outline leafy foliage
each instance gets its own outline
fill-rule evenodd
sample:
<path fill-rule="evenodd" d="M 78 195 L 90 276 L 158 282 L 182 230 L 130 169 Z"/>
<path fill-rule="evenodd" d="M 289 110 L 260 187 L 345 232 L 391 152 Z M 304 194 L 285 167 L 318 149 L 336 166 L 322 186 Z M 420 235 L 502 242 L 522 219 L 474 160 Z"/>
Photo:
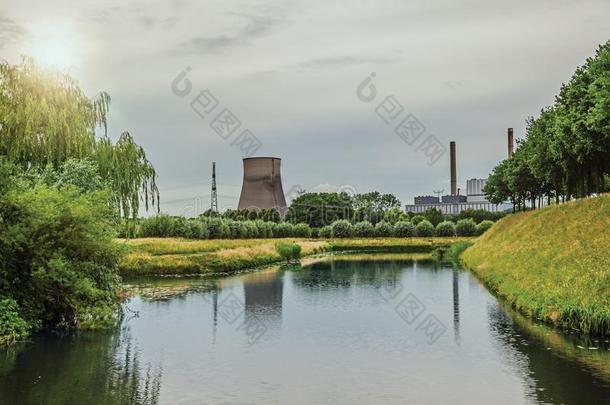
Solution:
<path fill-rule="evenodd" d="M 415 234 L 420 237 L 425 237 L 434 236 L 435 232 L 435 229 L 433 224 L 429 221 L 425 219 L 424 219 L 417 224 L 415 228 Z"/>
<path fill-rule="evenodd" d="M 459 236 L 471 236 L 476 235 L 476 224 L 473 219 L 468 218 L 470 219 L 463 219 L 458 221 L 455 228 L 456 230 L 456 234 Z"/>
<path fill-rule="evenodd" d="M 107 136 L 107 122 L 110 99 L 109 95 L 103 92 L 91 99 L 86 96 L 72 77 L 58 72 L 41 68 L 26 57 L 20 65 L 12 65 L 6 62 L 0 62 L 0 153 L 25 170 L 51 168 L 56 169 L 67 163 L 64 172 L 69 174 L 70 164 L 88 164 L 83 158 L 96 163 L 99 177 L 105 180 L 112 191 L 111 197 L 115 206 L 125 218 L 137 218 L 141 199 L 147 208 L 158 203 L 157 175 L 152 165 L 147 159 L 144 150 L 136 144 L 129 133 L 124 132 L 114 144 Z M 104 134 L 99 140 L 96 136 L 96 128 L 103 128 Z M 73 184 L 78 178 L 71 178 Z"/>
<path fill-rule="evenodd" d="M 394 232 L 395 236 L 400 237 L 411 237 L 415 236 L 415 226 L 409 221 L 398 221 L 394 226 Z"/>
<path fill-rule="evenodd" d="M 455 236 L 456 232 L 456 228 L 454 223 L 450 221 L 443 221 L 436 226 L 436 235 L 439 236 Z"/>
<path fill-rule="evenodd" d="M 610 172 L 610 82 L 610 40 L 598 48 L 595 57 L 588 58 L 584 65 L 576 70 L 569 82 L 562 86 L 553 106 L 543 109 L 538 117 L 528 119 L 526 138 L 518 141 L 518 147 L 512 157 L 501 162 L 490 175 L 484 191 L 491 202 L 499 203 L 510 199 L 518 209 L 525 209 L 528 202 L 531 208 L 539 207 L 544 198 L 548 203 L 553 199 L 557 202 L 601 193 L 607 191 L 606 179 Z"/>
<path fill-rule="evenodd" d="M 292 260 L 297 260 L 300 258 L 301 250 L 301 246 L 295 243 L 281 242 L 277 242 L 275 245 L 275 250 L 281 257 L 287 261 Z"/>
<path fill-rule="evenodd" d="M 0 197 L 0 296 L 12 299 L 16 302 L 19 314 L 33 330 L 45 326 L 91 328 L 104 327 L 113 324 L 117 315 L 119 280 L 117 270 L 119 251 L 114 241 L 114 215 L 107 192 L 81 193 L 76 187 L 67 186 L 60 189 L 38 184 L 27 190 L 16 186 Z"/>

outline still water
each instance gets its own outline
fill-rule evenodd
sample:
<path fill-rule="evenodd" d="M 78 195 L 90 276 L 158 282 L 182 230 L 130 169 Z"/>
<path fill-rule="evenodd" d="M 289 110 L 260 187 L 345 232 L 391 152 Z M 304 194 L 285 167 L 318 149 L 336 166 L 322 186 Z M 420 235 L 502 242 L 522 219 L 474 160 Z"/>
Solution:
<path fill-rule="evenodd" d="M 300 268 L 286 267 L 215 279 L 141 279 L 127 282 L 134 294 L 126 305 L 126 315 L 117 331 L 62 335 L 46 334 L 0 353 L 0 404 L 127 404 L 131 403 L 190 404 L 212 403 L 259 404 L 288 403 L 321 404 L 397 403 L 430 404 L 610 403 L 610 344 L 605 340 L 586 339 L 574 334 L 561 333 L 523 318 L 501 305 L 469 272 L 420 259 L 397 255 L 364 255 L 327 258 Z"/>

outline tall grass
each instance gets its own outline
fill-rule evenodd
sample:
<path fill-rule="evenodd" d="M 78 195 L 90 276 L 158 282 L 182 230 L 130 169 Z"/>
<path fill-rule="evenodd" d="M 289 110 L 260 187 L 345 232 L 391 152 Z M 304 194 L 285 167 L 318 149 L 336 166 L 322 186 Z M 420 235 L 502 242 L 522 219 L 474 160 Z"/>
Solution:
<path fill-rule="evenodd" d="M 610 330 L 610 196 L 606 195 L 574 201 L 564 204 L 551 206 L 538 210 L 511 215 L 498 222 L 460 256 L 465 265 L 473 269 L 487 285 L 524 314 L 567 328 L 574 328 L 589 333 L 608 335 Z"/>

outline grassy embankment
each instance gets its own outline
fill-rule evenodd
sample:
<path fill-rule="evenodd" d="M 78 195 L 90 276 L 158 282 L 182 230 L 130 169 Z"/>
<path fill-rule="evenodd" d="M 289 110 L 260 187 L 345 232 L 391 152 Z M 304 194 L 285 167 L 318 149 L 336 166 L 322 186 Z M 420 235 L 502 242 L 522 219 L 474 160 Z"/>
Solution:
<path fill-rule="evenodd" d="M 599 197 L 584 199 L 506 217 L 497 223 L 461 255 L 462 262 L 471 269 L 495 292 L 524 314 L 562 327 L 573 328 L 596 334 L 610 334 L 610 194 Z"/>
<path fill-rule="evenodd" d="M 143 238 L 145 239 L 121 240 L 128 251 L 120 264 L 122 275 L 177 275 L 211 273 L 228 273 L 274 263 L 281 261 L 280 256 L 275 252 L 274 245 L 279 239 L 215 240 L 192 240 L 176 238 Z M 440 246 L 446 246 L 458 240 L 465 240 L 469 238 L 390 238 L 313 240 L 309 239 L 287 238 L 286 241 L 298 243 L 302 248 L 301 256 L 305 256 L 332 251 L 379 251 L 421 253 L 428 253 Z"/>

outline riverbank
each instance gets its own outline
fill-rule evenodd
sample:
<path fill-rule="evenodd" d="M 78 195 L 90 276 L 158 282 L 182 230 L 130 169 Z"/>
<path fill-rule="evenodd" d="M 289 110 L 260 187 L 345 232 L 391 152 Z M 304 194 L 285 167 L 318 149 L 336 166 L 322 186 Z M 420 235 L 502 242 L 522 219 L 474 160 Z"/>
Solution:
<path fill-rule="evenodd" d="M 577 329 L 587 333 L 610 335 L 610 222 L 610 194 L 579 200 L 537 210 L 508 216 L 497 223 L 462 254 L 461 259 L 464 265 L 472 270 L 490 288 L 518 310 L 527 315 L 561 327 Z"/>
<path fill-rule="evenodd" d="M 471 238 L 380 238 L 358 239 L 337 239 L 321 240 L 292 238 L 282 239 L 240 239 L 218 240 L 196 240 L 176 238 L 148 238 L 125 240 L 120 240 L 127 251 L 120 263 L 121 275 L 175 275 L 229 273 L 275 263 L 282 261 L 274 248 L 276 242 L 281 240 L 298 243 L 302 247 L 301 256 L 305 257 L 325 252 L 340 251 L 375 251 L 415 253 L 430 253 L 437 247 L 450 245 L 457 241 L 473 239 Z"/>

